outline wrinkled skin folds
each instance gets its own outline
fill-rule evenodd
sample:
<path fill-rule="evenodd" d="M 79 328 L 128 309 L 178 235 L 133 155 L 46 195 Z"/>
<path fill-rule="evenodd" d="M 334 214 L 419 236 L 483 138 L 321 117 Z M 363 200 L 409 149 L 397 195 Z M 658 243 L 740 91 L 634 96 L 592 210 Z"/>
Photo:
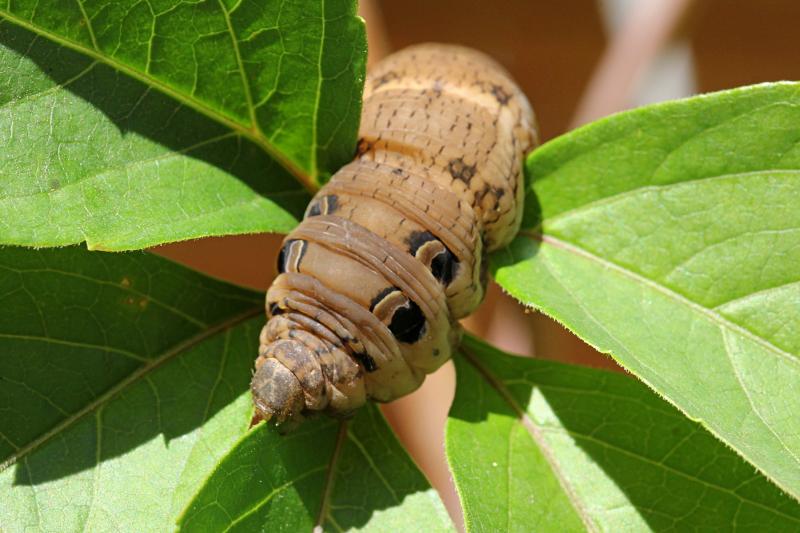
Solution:
<path fill-rule="evenodd" d="M 381 61 L 367 78 L 356 158 L 337 172 L 312 200 L 300 225 L 285 238 L 278 261 L 279 274 L 267 292 L 268 321 L 261 332 L 259 352 L 251 386 L 257 417 L 282 422 L 317 412 L 346 417 L 369 399 L 386 403 L 417 389 L 426 377 L 449 359 L 461 336 L 457 320 L 471 313 L 482 300 L 486 284 L 485 254 L 508 244 L 520 227 L 523 201 L 523 158 L 537 143 L 534 114 L 524 95 L 501 67 L 483 54 L 461 47 L 429 44 L 408 48 Z"/>

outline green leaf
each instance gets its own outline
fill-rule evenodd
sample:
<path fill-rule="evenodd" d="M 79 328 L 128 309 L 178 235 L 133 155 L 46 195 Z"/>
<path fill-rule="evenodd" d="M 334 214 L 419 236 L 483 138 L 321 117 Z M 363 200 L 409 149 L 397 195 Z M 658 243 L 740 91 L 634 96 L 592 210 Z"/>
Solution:
<path fill-rule="evenodd" d="M 447 424 L 446 451 L 464 510 L 467 531 L 664 531 L 749 529 L 767 531 L 796 531 L 800 526 L 800 506 L 704 429 L 635 380 L 621 374 L 508 355 L 469 337 L 456 359 L 457 391 Z"/>
<path fill-rule="evenodd" d="M 0 249 L 0 403 L 4 410 L 0 422 L 0 523 L 11 532 L 28 528 L 44 531 L 103 530 L 152 530 L 171 523 L 228 447 L 232 446 L 248 428 L 251 406 L 247 391 L 264 305 L 260 295 L 212 280 L 146 253 L 102 255 L 72 247 L 37 251 L 17 248 Z"/>
<path fill-rule="evenodd" d="M 265 424 L 245 437 L 222 461 L 180 519 L 180 529 L 188 531 L 310 531 L 320 524 L 326 530 L 340 531 L 365 528 L 371 531 L 454 531 L 453 526 L 438 496 L 405 452 L 374 405 L 368 405 L 350 422 L 337 422 L 326 419 L 308 423 L 295 433 L 285 436 L 279 435 Z"/>
<path fill-rule="evenodd" d="M 523 232 L 510 248 L 493 256 L 496 279 L 510 294 L 556 318 L 602 352 L 606 352 L 691 418 L 698 421 L 795 498 L 800 498 L 800 351 L 797 333 L 800 319 L 800 84 L 784 83 L 750 87 L 640 109 L 603 120 L 562 137 L 533 152 L 526 165 L 532 180 Z"/>
<path fill-rule="evenodd" d="M 132 0 L 122 0 L 110 3 L 86 0 L 63 2 L 56 0 L 7 0 L 0 15 L 65 47 L 69 47 L 172 96 L 177 102 L 191 107 L 251 139 L 301 176 L 315 180 L 351 159 L 360 115 L 360 104 L 365 65 L 366 44 L 363 20 L 356 16 L 356 3 L 352 0 L 322 0 L 298 3 L 270 0 L 256 2 L 244 0 L 201 0 L 189 3 L 178 0 L 167 0 L 154 4 Z"/>
<path fill-rule="evenodd" d="M 188 3 L 173 0 L 157 6 L 132 0 L 110 3 L 0 0 L 0 243 L 50 247 L 86 241 L 91 249 L 125 250 L 202 236 L 291 230 L 308 199 L 296 177 L 310 189 L 351 158 L 358 125 L 365 58 L 364 22 L 355 15 L 355 1 L 293 3 L 208 0 Z"/>
<path fill-rule="evenodd" d="M 247 433 L 253 410 L 248 387 L 263 321 L 263 296 L 211 279 L 146 253 L 102 254 L 71 247 L 40 250 L 0 248 L 0 522 L 4 531 L 161 531 L 173 529 L 189 503 L 208 496 L 207 479 L 219 483 L 221 474 L 251 446 L 261 451 L 254 459 L 273 476 L 289 475 L 268 509 L 279 523 L 301 522 L 319 513 L 322 493 L 308 494 L 308 484 L 327 477 L 326 469 L 289 483 L 294 477 L 329 461 L 336 443 L 336 425 L 325 418 L 307 422 L 296 436 L 282 437 L 263 428 Z M 411 510 L 437 528 L 446 524 L 446 514 L 432 490 L 397 443 L 382 419 L 372 407 L 353 420 L 338 454 L 337 477 L 329 489 L 329 515 L 343 525 L 365 523 L 390 527 L 407 519 Z M 233 495 L 234 498 L 264 499 L 267 491 Z M 307 502 L 315 507 L 301 510 L 297 501 Z"/>
<path fill-rule="evenodd" d="M 56 246 L 86 241 L 90 249 L 121 250 L 139 248 L 171 241 L 213 235 L 290 230 L 296 218 L 279 206 L 283 205 L 297 214 L 306 197 L 298 184 L 253 143 L 145 85 L 66 48 L 58 46 L 0 19 L 0 168 L 0 243 L 36 246 Z"/>

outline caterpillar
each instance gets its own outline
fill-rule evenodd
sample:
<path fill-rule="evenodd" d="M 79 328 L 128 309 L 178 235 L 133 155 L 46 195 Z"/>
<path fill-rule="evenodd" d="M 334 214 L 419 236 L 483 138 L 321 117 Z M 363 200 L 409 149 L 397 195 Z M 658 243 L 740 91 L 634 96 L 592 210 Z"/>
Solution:
<path fill-rule="evenodd" d="M 535 119 L 527 99 L 503 68 L 482 53 L 458 46 L 427 44 L 407 48 L 381 61 L 366 78 L 358 145 L 354 160 L 339 170 L 311 201 L 299 226 L 285 238 L 278 259 L 278 275 L 266 294 L 267 322 L 263 329 L 251 387 L 257 418 L 282 422 L 319 412 L 346 417 L 369 399 L 380 402 L 393 400 L 419 388 L 425 377 L 449 359 L 462 334 L 457 320 L 470 314 L 482 300 L 486 285 L 486 253 L 507 245 L 520 227 L 524 194 L 522 170 L 524 156 L 537 142 Z"/>

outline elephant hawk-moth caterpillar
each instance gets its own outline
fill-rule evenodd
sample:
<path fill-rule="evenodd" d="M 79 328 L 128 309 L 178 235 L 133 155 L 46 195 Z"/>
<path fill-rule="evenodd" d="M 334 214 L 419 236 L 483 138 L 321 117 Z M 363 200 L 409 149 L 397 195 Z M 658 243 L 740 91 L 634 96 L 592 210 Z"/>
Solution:
<path fill-rule="evenodd" d="M 281 422 L 319 411 L 346 417 L 369 399 L 385 403 L 417 389 L 426 376 L 449 359 L 462 334 L 457 320 L 471 313 L 482 300 L 486 284 L 485 254 L 508 244 L 520 227 L 524 192 L 522 172 L 524 155 L 536 144 L 535 118 L 528 101 L 504 69 L 485 55 L 463 47 L 425 44 L 408 48 L 381 61 L 367 77 L 356 158 L 337 172 L 313 198 L 300 225 L 285 238 L 278 260 L 279 274 L 267 292 L 268 321 L 261 332 L 259 353 L 251 386 L 257 417 Z"/>

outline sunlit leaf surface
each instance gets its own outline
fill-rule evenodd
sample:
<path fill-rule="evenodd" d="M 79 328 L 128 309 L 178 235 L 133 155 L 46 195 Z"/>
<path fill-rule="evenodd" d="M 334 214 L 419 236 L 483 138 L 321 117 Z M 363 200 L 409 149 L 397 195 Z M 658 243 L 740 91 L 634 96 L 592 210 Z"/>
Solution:
<path fill-rule="evenodd" d="M 365 56 L 364 28 L 351 1 L 305 2 L 135 2 L 0 2 L 0 243 L 48 246 L 87 242 L 90 248 L 121 250 L 210 235 L 289 231 L 308 198 L 300 182 L 312 189 L 351 157 L 358 125 Z"/>
<path fill-rule="evenodd" d="M 608 353 L 691 418 L 696 419 L 795 498 L 800 498 L 800 339 L 800 123 L 800 85 L 787 83 L 755 86 L 645 108 L 611 117 L 559 138 L 534 152 L 526 165 L 531 180 L 523 232 L 510 248 L 493 256 L 496 280 L 515 297 L 554 316 L 599 350 Z"/>
<path fill-rule="evenodd" d="M 622 374 L 512 356 L 469 338 L 456 360 L 457 390 L 447 426 L 447 455 L 465 512 L 468 531 L 660 531 L 727 530 L 796 531 L 800 526 L 800 506 L 697 423 L 691 421 L 636 380 Z"/>

